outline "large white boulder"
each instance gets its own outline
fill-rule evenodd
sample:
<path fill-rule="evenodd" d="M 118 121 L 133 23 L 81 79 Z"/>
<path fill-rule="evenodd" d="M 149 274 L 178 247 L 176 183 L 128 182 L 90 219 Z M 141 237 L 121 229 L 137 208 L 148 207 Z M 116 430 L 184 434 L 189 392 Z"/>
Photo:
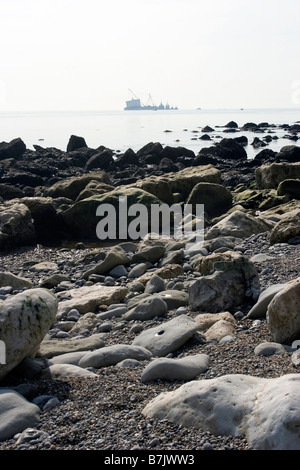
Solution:
<path fill-rule="evenodd" d="M 6 364 L 0 366 L 0 381 L 4 377 L 24 359 L 27 357 L 34 356 L 41 342 L 51 326 L 54 322 L 58 306 L 58 300 L 50 291 L 40 288 L 30 289 L 10 297 L 4 301 L 0 303 L 0 339 L 5 343 L 6 355 Z"/>
<path fill-rule="evenodd" d="M 143 410 L 143 414 L 149 418 L 162 419 L 190 428 L 194 428 L 210 432 L 216 435 L 225 435 L 232 436 L 245 435 L 249 445 L 258 450 L 300 450 L 300 436 L 299 432 L 300 420 L 299 396 L 300 390 L 300 374 L 291 374 L 276 378 L 268 379 L 239 374 L 232 374 L 210 379 L 193 381 L 183 385 L 174 391 L 162 393 L 149 402 Z"/>

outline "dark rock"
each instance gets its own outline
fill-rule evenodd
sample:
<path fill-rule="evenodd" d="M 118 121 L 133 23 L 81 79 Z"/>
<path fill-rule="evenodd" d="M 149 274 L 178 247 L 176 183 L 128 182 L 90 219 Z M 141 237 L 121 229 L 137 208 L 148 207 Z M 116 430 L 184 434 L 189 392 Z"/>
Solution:
<path fill-rule="evenodd" d="M 205 126 L 202 130 L 202 132 L 208 133 L 209 132 L 214 132 L 214 129 L 209 126 Z"/>
<path fill-rule="evenodd" d="M 243 146 L 238 143 L 233 139 L 229 139 L 225 138 L 218 143 L 212 147 L 201 149 L 199 156 L 203 154 L 205 155 L 209 155 L 218 157 L 222 159 L 236 160 L 243 159 L 247 160 L 247 154 Z"/>
<path fill-rule="evenodd" d="M 294 199 L 300 200 L 300 180 L 294 179 L 288 179 L 283 181 L 279 184 L 279 185 L 277 189 L 277 195 L 280 196 L 284 196 L 286 195 Z"/>
<path fill-rule="evenodd" d="M 150 156 L 156 156 L 160 155 L 160 154 L 163 149 L 161 143 L 157 142 L 155 143 L 151 142 L 147 144 L 139 150 L 137 152 L 137 156 L 140 158 L 144 158 Z"/>
<path fill-rule="evenodd" d="M 24 154 L 26 150 L 26 146 L 24 142 L 23 142 L 21 138 L 17 138 L 12 140 L 12 141 L 8 143 L 4 142 L 0 143 L 0 160 L 6 159 L 9 158 L 14 158 L 18 159 L 19 158 Z"/>
<path fill-rule="evenodd" d="M 236 142 L 243 146 L 247 146 L 248 144 L 248 138 L 245 136 L 242 136 L 234 138 L 235 142 Z"/>
<path fill-rule="evenodd" d="M 201 140 L 207 140 L 205 141 L 210 140 L 211 140 L 211 137 L 207 134 L 205 134 L 200 137 L 198 138 Z"/>
<path fill-rule="evenodd" d="M 233 128 L 237 129 L 238 128 L 238 124 L 236 122 L 232 121 L 231 121 L 225 125 L 225 128 Z"/>
<path fill-rule="evenodd" d="M 179 157 L 186 157 L 194 159 L 195 155 L 193 151 L 185 148 L 183 147 L 174 147 L 166 146 L 162 151 L 160 154 L 161 159 L 166 158 L 167 158 L 175 162 L 177 161 Z"/>
<path fill-rule="evenodd" d="M 112 154 L 113 154 L 111 150 L 110 149 L 106 149 L 101 152 L 96 154 L 89 159 L 84 168 L 88 171 L 94 169 L 98 169 L 107 170 L 114 162 Z"/>
<path fill-rule="evenodd" d="M 254 160 L 262 163 L 273 162 L 276 158 L 276 152 L 270 149 L 263 149 L 263 150 L 256 154 L 254 158 Z"/>
<path fill-rule="evenodd" d="M 258 130 L 258 125 L 254 123 L 250 122 L 249 123 L 245 123 L 243 127 L 242 126 L 241 130 L 246 131 L 250 131 L 254 132 Z"/>
<path fill-rule="evenodd" d="M 69 152 L 86 147 L 87 147 L 87 145 L 84 138 L 73 135 L 71 135 L 67 147 L 67 152 Z"/>
<path fill-rule="evenodd" d="M 261 140 L 257 137 L 256 136 L 251 144 L 255 149 L 262 148 L 260 147 L 265 147 L 267 144 Z"/>
<path fill-rule="evenodd" d="M 1 196 L 4 200 L 8 200 L 16 198 L 20 198 L 24 196 L 24 192 L 20 189 L 14 186 L 8 185 L 9 184 L 0 183 L 0 198 Z"/>
<path fill-rule="evenodd" d="M 161 162 L 160 160 L 159 169 L 165 173 L 177 171 L 178 169 L 176 165 L 173 161 L 168 158 L 162 158 Z"/>
<path fill-rule="evenodd" d="M 300 147 L 293 145 L 291 146 L 286 146 L 282 148 L 281 149 L 279 153 L 277 154 L 276 159 L 285 160 L 291 163 L 294 162 L 299 162 L 300 160 Z"/>
<path fill-rule="evenodd" d="M 136 153 L 130 148 L 129 148 L 122 154 L 117 158 L 117 165 L 127 165 L 129 164 L 134 165 L 138 165 L 139 163 L 139 159 Z"/>

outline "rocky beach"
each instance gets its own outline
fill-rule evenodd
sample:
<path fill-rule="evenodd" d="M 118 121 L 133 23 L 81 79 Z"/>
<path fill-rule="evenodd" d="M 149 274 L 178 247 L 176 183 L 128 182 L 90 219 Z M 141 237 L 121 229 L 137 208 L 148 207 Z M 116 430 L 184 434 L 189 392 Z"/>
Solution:
<path fill-rule="evenodd" d="M 36 145 L 29 151 L 20 137 L 0 145 L 0 450 L 51 450 L 142 451 L 259 450 L 300 450 L 300 274 L 300 148 L 297 144 L 300 124 L 245 123 L 241 128 L 232 120 L 222 128 L 229 136 L 221 139 L 217 129 L 205 126 L 199 138 L 211 141 L 211 146 L 204 148 L 197 154 L 184 147 L 163 146 L 160 142 L 150 142 L 136 152 L 129 148 L 123 154 L 105 147 L 89 148 L 83 137 L 72 135 L 65 151 Z M 129 205 L 139 204 L 149 209 L 152 205 L 204 205 L 204 240 L 157 236 L 151 232 L 151 219 L 145 237 L 135 240 L 119 236 L 124 230 L 119 202 L 125 196 Z M 99 240 L 96 233 L 98 207 L 105 204 L 116 210 L 116 240 Z M 278 129 L 285 131 L 280 152 L 271 149 Z M 246 152 L 250 145 L 258 149 L 254 159 L 249 159 Z M 195 227 L 198 218 L 195 214 L 190 226 Z M 245 135 L 251 133 L 251 142 Z"/>

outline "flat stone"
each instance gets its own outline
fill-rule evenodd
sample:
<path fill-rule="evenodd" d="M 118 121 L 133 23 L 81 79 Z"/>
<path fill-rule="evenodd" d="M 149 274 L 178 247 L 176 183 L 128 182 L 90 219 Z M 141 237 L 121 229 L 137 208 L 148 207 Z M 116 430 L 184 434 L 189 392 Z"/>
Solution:
<path fill-rule="evenodd" d="M 178 349 L 188 341 L 194 334 L 199 327 L 193 319 L 186 315 L 181 315 L 169 321 L 155 327 L 145 330 L 138 336 L 134 340 L 132 344 L 135 345 L 141 346 L 147 349 L 156 357 L 160 357 L 165 356 Z"/>
<path fill-rule="evenodd" d="M 94 334 L 85 338 L 75 339 L 56 340 L 56 339 L 47 340 L 43 340 L 40 345 L 39 349 L 36 356 L 50 359 L 56 356 L 67 353 L 82 351 L 88 351 L 104 347 L 105 344 L 103 340 L 105 333 L 97 333 L 99 334 Z"/>
<path fill-rule="evenodd" d="M 77 309 L 80 314 L 97 311 L 100 305 L 109 305 L 118 302 L 120 302 L 124 299 L 128 292 L 127 288 L 123 287 L 97 285 L 90 286 L 85 286 L 60 292 L 59 297 L 64 296 L 72 297 L 68 300 L 60 301 L 58 308 L 58 318 L 66 314 L 73 309 Z"/>
<path fill-rule="evenodd" d="M 59 364 L 54 364 L 45 369 L 44 370 L 41 379 L 44 380 L 54 379 L 66 377 L 76 377 L 95 378 L 99 379 L 99 375 L 85 369 L 76 365 L 70 364 L 65 364 L 57 363 Z"/>
<path fill-rule="evenodd" d="M 279 343 L 271 342 L 263 342 L 265 343 L 261 343 L 255 347 L 254 352 L 255 356 L 271 356 L 275 354 L 287 354 L 286 350 L 285 350 L 284 346 Z"/>
<path fill-rule="evenodd" d="M 97 368 L 106 367 L 110 366 L 115 365 L 125 359 L 148 360 L 150 359 L 152 355 L 150 351 L 143 347 L 137 345 L 117 344 L 115 345 L 107 346 L 103 348 L 88 353 L 80 359 L 79 366 L 84 368 L 89 367 Z"/>
<path fill-rule="evenodd" d="M 188 356 L 177 359 L 178 358 L 159 358 L 150 362 L 142 372 L 141 381 L 145 383 L 159 379 L 164 380 L 191 380 L 207 370 L 209 368 L 210 362 L 209 356 L 205 354 L 199 354 L 194 356 Z"/>
<path fill-rule="evenodd" d="M 0 272 L 0 287 L 9 286 L 16 290 L 23 289 L 23 288 L 30 289 L 32 286 L 32 282 L 28 279 L 22 278 L 24 277 L 17 276 L 9 272 L 5 271 L 6 272 Z"/>

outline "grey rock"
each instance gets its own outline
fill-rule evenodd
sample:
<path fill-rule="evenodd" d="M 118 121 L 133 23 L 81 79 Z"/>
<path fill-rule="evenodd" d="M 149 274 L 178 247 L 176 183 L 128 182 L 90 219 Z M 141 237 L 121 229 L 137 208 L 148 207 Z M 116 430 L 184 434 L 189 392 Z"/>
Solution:
<path fill-rule="evenodd" d="M 159 297 L 154 295 L 145 298 L 139 303 L 122 316 L 122 319 L 127 321 L 134 320 L 149 320 L 156 317 L 166 316 L 168 309 L 167 304 Z"/>
<path fill-rule="evenodd" d="M 40 417 L 40 411 L 39 407 L 29 402 L 15 391 L 7 389 L 0 389 L 0 441 L 12 438 L 15 435 L 23 431 L 29 427 L 35 427 L 38 425 Z"/>
<path fill-rule="evenodd" d="M 150 351 L 143 347 L 138 345 L 117 344 L 115 345 L 107 346 L 97 350 L 91 352 L 82 357 L 79 362 L 79 366 L 85 368 L 90 367 L 97 368 L 106 367 L 110 366 L 115 365 L 125 359 L 148 360 L 150 359 L 152 355 Z"/>
<path fill-rule="evenodd" d="M 255 347 L 254 352 L 255 356 L 271 356 L 275 354 L 286 354 L 286 351 L 283 345 L 273 342 L 263 342 L 265 343 L 261 343 Z"/>
<path fill-rule="evenodd" d="M 261 293 L 257 301 L 253 307 L 250 310 L 247 315 L 247 318 L 253 318 L 251 319 L 260 318 L 265 318 L 268 306 L 271 301 L 276 294 L 286 287 L 286 285 L 284 284 L 277 284 L 267 288 L 263 291 Z"/>
<path fill-rule="evenodd" d="M 143 371 L 141 377 L 141 382 L 148 382 L 160 379 L 163 380 L 191 380 L 207 370 L 210 365 L 210 358 L 205 354 L 199 354 L 194 356 L 188 356 L 177 359 L 178 358 L 159 358 L 150 362 Z"/>
<path fill-rule="evenodd" d="M 128 275 L 128 271 L 127 271 L 125 266 L 123 265 L 118 265 L 111 269 L 108 274 L 114 278 L 118 279 L 119 278 L 124 276 L 127 277 Z"/>
<path fill-rule="evenodd" d="M 164 290 L 165 288 L 165 282 L 162 278 L 155 274 L 151 277 L 151 278 L 146 284 L 144 292 L 148 294 L 152 294 L 160 292 Z"/>
<path fill-rule="evenodd" d="M 197 330 L 198 326 L 193 319 L 186 315 L 181 315 L 169 321 L 155 327 L 145 330 L 138 336 L 134 340 L 132 344 L 146 348 L 156 357 L 166 356 L 170 353 L 175 351 L 187 342 L 194 334 Z"/>
<path fill-rule="evenodd" d="M 139 263 L 131 269 L 128 275 L 129 280 L 130 279 L 134 279 L 139 277 L 143 275 L 146 271 L 148 266 L 147 263 Z"/>
<path fill-rule="evenodd" d="M 62 354 L 73 352 L 83 351 L 87 351 L 101 348 L 105 344 L 103 340 L 104 333 L 97 333 L 99 334 L 94 334 L 86 338 L 74 339 L 67 339 L 63 341 L 54 339 L 47 339 L 42 341 L 40 345 L 39 349 L 37 353 L 37 357 L 49 359 Z"/>

